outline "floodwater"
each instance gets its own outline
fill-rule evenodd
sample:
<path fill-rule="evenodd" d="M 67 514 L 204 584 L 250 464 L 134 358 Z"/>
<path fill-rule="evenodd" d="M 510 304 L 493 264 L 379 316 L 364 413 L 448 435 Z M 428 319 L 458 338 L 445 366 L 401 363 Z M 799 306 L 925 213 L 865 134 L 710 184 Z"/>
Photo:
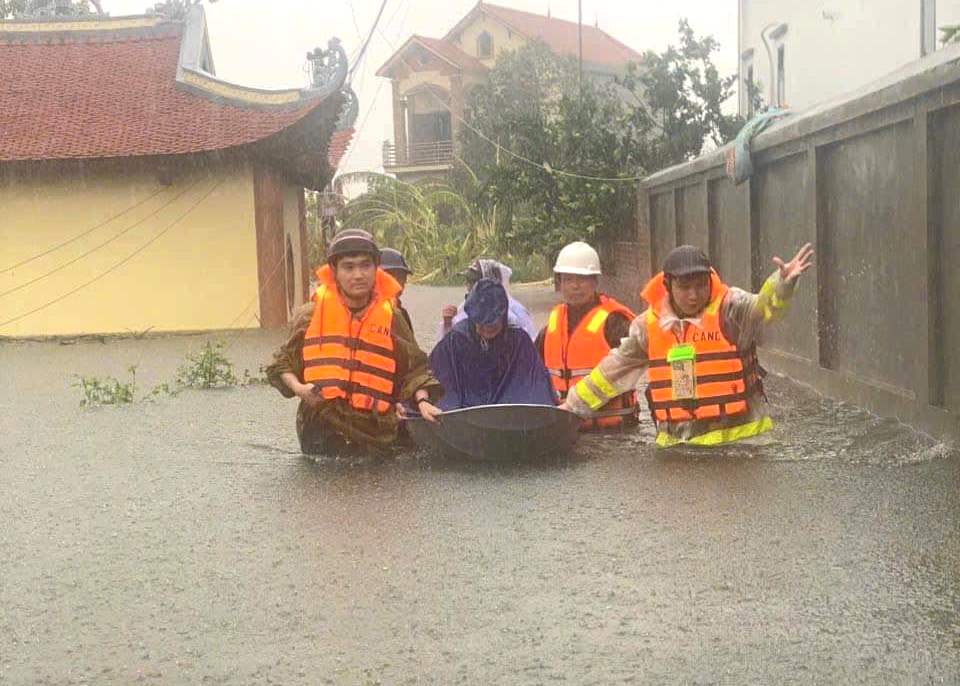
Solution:
<path fill-rule="evenodd" d="M 0 344 L 0 684 L 263 684 L 960 683 L 960 458 L 953 448 L 778 378 L 770 383 L 771 411 L 778 425 L 770 445 L 717 452 L 656 452 L 648 428 L 623 436 L 585 436 L 568 460 L 529 466 L 470 466 L 409 453 L 391 461 L 310 461 L 297 454 L 293 404 L 265 386 L 193 392 L 120 407 L 81 409 L 72 374 L 125 375 L 125 366 L 136 363 L 142 390 L 172 378 L 181 358 L 210 337 L 184 336 L 102 342 Z M 422 342 L 430 342 L 441 302 L 463 296 L 458 289 L 412 288 L 407 298 Z M 251 332 L 233 336 L 227 350 L 239 369 L 255 371 L 282 337 L 275 333 Z M 514 290 L 542 319 L 551 294 L 542 289 Z"/>

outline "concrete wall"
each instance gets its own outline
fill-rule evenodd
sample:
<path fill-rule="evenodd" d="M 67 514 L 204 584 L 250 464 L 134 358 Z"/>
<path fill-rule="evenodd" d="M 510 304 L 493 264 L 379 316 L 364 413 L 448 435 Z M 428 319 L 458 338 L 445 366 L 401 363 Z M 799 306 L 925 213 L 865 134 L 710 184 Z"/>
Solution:
<path fill-rule="evenodd" d="M 0 270 L 0 294 L 24 286 L 0 297 L 0 323 L 38 308 L 38 312 L 0 328 L 0 335 L 13 337 L 212 329 L 242 326 L 234 320 L 245 303 L 253 301 L 252 314 L 257 315 L 257 256 L 252 175 L 250 165 L 231 163 L 176 167 L 155 162 L 150 165 L 89 164 L 82 166 L 52 167 L 5 166 L 0 172 Z M 7 267 L 62 244 L 61 248 L 13 270 Z"/>
<path fill-rule="evenodd" d="M 765 364 L 833 396 L 917 425 L 940 436 L 960 436 L 960 339 L 960 193 L 960 48 L 953 45 L 832 106 L 814 108 L 780 123 L 754 140 L 755 175 L 737 187 L 725 175 L 723 150 L 648 177 L 641 185 L 640 239 L 651 243 L 653 266 L 680 240 L 705 246 L 724 279 L 733 285 L 756 290 L 773 269 L 772 256 L 788 258 L 806 241 L 816 244 L 816 267 L 804 276 L 786 317 L 769 331 L 761 356 Z M 654 270 L 641 263 L 636 287 Z"/>

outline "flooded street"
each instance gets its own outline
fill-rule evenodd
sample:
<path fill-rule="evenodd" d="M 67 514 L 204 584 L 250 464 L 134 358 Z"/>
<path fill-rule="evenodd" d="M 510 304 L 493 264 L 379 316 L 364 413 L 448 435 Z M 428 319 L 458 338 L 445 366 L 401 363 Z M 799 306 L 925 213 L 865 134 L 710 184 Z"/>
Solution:
<path fill-rule="evenodd" d="M 281 684 L 936 683 L 960 683 L 960 457 L 951 447 L 774 377 L 768 386 L 776 428 L 770 445 L 713 452 L 653 450 L 649 429 L 622 436 L 585 436 L 573 456 L 560 462 L 523 466 L 472 466 L 409 453 L 390 461 L 313 463 L 300 456 L 294 429 L 295 404 L 265 385 L 185 393 L 120 407 L 82 408 L 71 375 L 116 375 L 135 363 L 141 392 L 173 377 L 185 354 L 214 336 L 171 336 L 138 340 L 0 343 L 0 435 L 0 684 Z M 405 299 L 422 345 L 432 344 L 440 305 L 462 297 L 462 289 L 412 288 Z M 237 334 L 226 350 L 240 372 L 266 363 L 283 334 L 258 332 Z M 513 294 L 531 306 L 542 323 L 553 294 L 542 288 L 516 288 Z"/>

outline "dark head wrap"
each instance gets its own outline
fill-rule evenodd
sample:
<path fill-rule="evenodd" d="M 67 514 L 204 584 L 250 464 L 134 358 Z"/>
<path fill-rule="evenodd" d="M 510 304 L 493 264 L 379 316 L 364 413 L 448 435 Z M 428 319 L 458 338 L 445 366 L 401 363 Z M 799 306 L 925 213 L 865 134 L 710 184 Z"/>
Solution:
<path fill-rule="evenodd" d="M 464 307 L 467 317 L 472 324 L 484 326 L 494 324 L 502 320 L 506 317 L 509 303 L 506 291 L 500 283 L 488 278 L 482 278 L 474 286 L 467 297 Z"/>

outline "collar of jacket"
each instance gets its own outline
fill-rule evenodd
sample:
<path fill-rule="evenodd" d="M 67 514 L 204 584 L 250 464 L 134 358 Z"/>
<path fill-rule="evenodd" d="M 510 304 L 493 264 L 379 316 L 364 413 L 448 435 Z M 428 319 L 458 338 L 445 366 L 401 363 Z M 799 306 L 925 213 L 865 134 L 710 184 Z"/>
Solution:
<path fill-rule="evenodd" d="M 379 299 L 387 299 L 393 302 L 396 301 L 402 289 L 399 283 L 383 269 L 378 267 L 376 273 L 373 293 L 370 302 L 374 302 Z M 329 289 L 333 289 L 342 300 L 332 267 L 328 264 L 323 264 L 315 273 L 319 284 L 325 286 Z"/>

